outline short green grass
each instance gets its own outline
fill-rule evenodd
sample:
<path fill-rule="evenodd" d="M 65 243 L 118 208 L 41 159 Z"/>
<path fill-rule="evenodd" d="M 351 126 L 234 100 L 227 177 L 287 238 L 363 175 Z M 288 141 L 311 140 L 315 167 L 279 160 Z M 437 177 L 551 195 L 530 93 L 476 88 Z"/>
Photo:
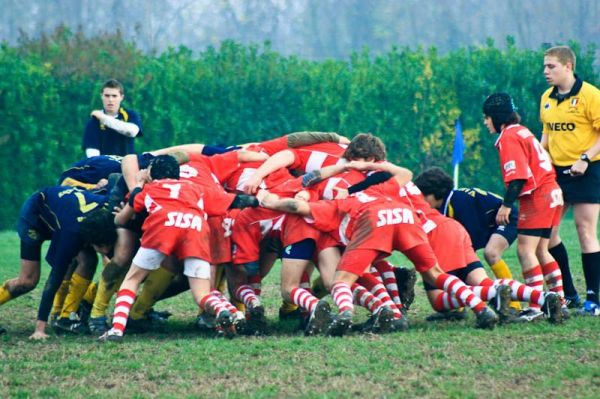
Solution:
<path fill-rule="evenodd" d="M 307 338 L 295 330 L 294 323 L 279 323 L 276 316 L 279 303 L 276 268 L 264 283 L 264 298 L 273 335 L 259 338 L 239 337 L 233 340 L 212 339 L 197 333 L 193 325 L 196 311 L 189 293 L 160 303 L 156 308 L 174 313 L 165 332 L 127 336 L 123 344 L 100 344 L 92 337 L 53 336 L 46 342 L 30 342 L 27 338 L 32 331 L 42 284 L 32 293 L 8 303 L 0 309 L 0 322 L 9 332 L 0 337 L 0 397 L 105 397 L 116 395 L 123 397 L 447 397 L 453 398 L 544 397 L 600 398 L 600 319 L 573 317 L 560 327 L 543 322 L 525 325 L 502 326 L 493 331 L 481 331 L 474 328 L 474 318 L 461 322 L 428 323 L 423 318 L 432 312 L 419 285 L 419 295 L 410 315 L 411 330 L 384 336 L 352 335 L 340 339 L 320 337 Z M 0 281 L 15 276 L 19 269 L 19 245 L 15 232 L 0 233 Z M 584 289 L 577 242 L 572 221 L 562 229 L 569 251 L 577 287 Z M 514 247 L 506 257 L 514 272 L 518 269 Z M 360 311 L 356 317 L 360 322 L 366 318 L 366 312 Z M 396 262 L 403 263 L 400 256 L 394 256 Z"/>

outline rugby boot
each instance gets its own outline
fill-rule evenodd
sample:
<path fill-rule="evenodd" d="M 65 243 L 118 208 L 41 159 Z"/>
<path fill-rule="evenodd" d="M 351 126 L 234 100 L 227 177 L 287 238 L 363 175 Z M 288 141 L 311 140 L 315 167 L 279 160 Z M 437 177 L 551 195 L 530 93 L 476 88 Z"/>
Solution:
<path fill-rule="evenodd" d="M 394 313 L 392 309 L 387 306 L 382 306 L 374 315 L 375 317 L 372 330 L 375 333 L 386 333 L 391 332 L 392 328 L 392 323 L 394 319 Z"/>
<path fill-rule="evenodd" d="M 217 323 L 215 328 L 217 332 L 217 336 L 224 336 L 225 338 L 232 339 L 236 334 L 233 317 L 229 311 L 223 309 L 216 318 L 215 322 Z"/>
<path fill-rule="evenodd" d="M 247 329 L 249 335 L 267 335 L 267 321 L 265 315 L 265 308 L 261 305 L 256 306 L 248 307 Z"/>
<path fill-rule="evenodd" d="M 540 310 L 536 308 L 529 307 L 524 309 L 524 310 L 520 312 L 518 317 L 522 320 L 526 322 L 538 321 L 544 318 L 544 313 Z"/>
<path fill-rule="evenodd" d="M 476 313 L 477 320 L 476 321 L 476 328 L 485 329 L 494 329 L 495 325 L 498 323 L 499 319 L 495 312 L 490 309 L 487 305 L 482 311 Z"/>
<path fill-rule="evenodd" d="M 553 292 L 547 292 L 545 295 L 545 300 L 541 310 L 551 323 L 555 324 L 559 324 L 563 322 L 563 318 L 562 307 L 561 299 L 559 295 Z"/>
<path fill-rule="evenodd" d="M 425 318 L 425 320 L 430 322 L 445 321 L 457 321 L 464 320 L 468 317 L 466 312 L 464 308 L 460 308 L 455 310 L 450 310 L 442 312 L 437 312 L 430 315 Z"/>
<path fill-rule="evenodd" d="M 108 331 L 109 329 L 108 320 L 106 316 L 101 316 L 94 318 L 90 318 L 88 322 L 88 326 L 89 330 L 92 334 L 97 335 L 97 334 L 101 335 Z"/>
<path fill-rule="evenodd" d="M 111 328 L 111 329 L 107 331 L 97 339 L 101 342 L 114 342 L 119 343 L 123 341 L 123 334 L 121 331 Z"/>
<path fill-rule="evenodd" d="M 68 318 L 58 318 L 52 325 L 52 326 L 56 333 L 61 333 L 84 334 L 88 334 L 90 331 L 87 325 L 77 320 L 72 320 Z"/>
<path fill-rule="evenodd" d="M 494 298 L 490 300 L 488 304 L 498 315 L 501 323 L 507 323 L 511 318 L 512 313 L 510 312 L 511 292 L 511 288 L 506 285 L 500 285 L 496 287 L 496 294 Z"/>
<path fill-rule="evenodd" d="M 592 301 L 588 300 L 586 300 L 582 308 L 578 310 L 578 315 L 583 316 L 589 316 L 596 317 L 600 316 L 600 306 L 596 303 Z"/>
<path fill-rule="evenodd" d="M 340 313 L 334 317 L 332 322 L 329 325 L 327 329 L 326 335 L 334 337 L 340 337 L 344 335 L 351 329 L 353 313 L 349 309 Z"/>
<path fill-rule="evenodd" d="M 331 314 L 331 309 L 329 303 L 326 301 L 321 299 L 318 302 L 314 310 L 310 315 L 304 331 L 306 336 L 311 336 L 318 335 L 324 333 L 327 328 L 330 324 L 332 319 Z"/>
<path fill-rule="evenodd" d="M 409 324 L 408 320 L 406 316 L 403 316 L 403 317 L 392 320 L 391 327 L 391 332 L 399 332 L 408 330 L 409 326 Z"/>
<path fill-rule="evenodd" d="M 416 271 L 412 268 L 399 267 L 395 267 L 394 272 L 396 279 L 400 300 L 403 306 L 403 310 L 409 310 L 411 305 L 414 301 L 415 295 L 415 286 L 417 278 Z"/>

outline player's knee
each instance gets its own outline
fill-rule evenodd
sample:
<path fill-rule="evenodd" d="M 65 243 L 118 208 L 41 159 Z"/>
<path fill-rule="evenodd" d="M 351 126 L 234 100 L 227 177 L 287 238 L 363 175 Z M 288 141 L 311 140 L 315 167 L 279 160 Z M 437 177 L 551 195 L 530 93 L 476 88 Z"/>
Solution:
<path fill-rule="evenodd" d="M 490 248 L 486 247 L 484 250 L 484 257 L 487 263 L 491 265 L 493 265 L 497 263 L 501 258 L 502 253 L 495 248 Z"/>

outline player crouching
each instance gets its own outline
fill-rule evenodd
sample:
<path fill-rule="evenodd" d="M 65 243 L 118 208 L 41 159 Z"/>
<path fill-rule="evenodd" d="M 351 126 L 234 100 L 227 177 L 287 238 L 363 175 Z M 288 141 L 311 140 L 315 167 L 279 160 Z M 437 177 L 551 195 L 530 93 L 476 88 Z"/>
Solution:
<path fill-rule="evenodd" d="M 115 224 L 120 225 L 125 223 L 137 212 L 147 211 L 148 215 L 142 227 L 143 232 L 141 246 L 133 260 L 132 265 L 118 291 L 111 329 L 99 338 L 103 341 L 118 341 L 122 340 L 131 307 L 135 299 L 138 288 L 150 271 L 158 268 L 165 257 L 171 255 L 183 260 L 185 274 L 188 278 L 191 291 L 195 301 L 203 310 L 216 316 L 216 324 L 228 335 L 235 335 L 234 316 L 238 310 L 223 297 L 215 296 L 210 289 L 210 250 L 208 244 L 209 227 L 206 223 L 206 215 L 221 215 L 231 207 L 257 206 L 258 202 L 252 197 L 228 194 L 196 185 L 189 181 L 179 180 L 179 165 L 173 156 L 157 156 L 151 163 L 147 171 L 142 170 L 137 175 L 137 187 L 132 191 L 128 203 L 115 217 Z"/>

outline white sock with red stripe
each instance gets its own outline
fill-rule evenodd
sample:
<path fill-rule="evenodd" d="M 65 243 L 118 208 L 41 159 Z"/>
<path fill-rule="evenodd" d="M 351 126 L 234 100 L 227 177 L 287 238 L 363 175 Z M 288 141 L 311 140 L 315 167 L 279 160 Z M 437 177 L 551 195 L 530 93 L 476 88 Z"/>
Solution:
<path fill-rule="evenodd" d="M 236 314 L 238 310 L 220 291 L 216 290 L 212 290 L 210 293 L 221 300 L 221 302 L 231 314 Z"/>
<path fill-rule="evenodd" d="M 313 312 L 316 307 L 319 300 L 307 290 L 303 288 L 293 288 L 290 293 L 290 298 L 291 302 L 303 309 L 311 313 Z"/>
<path fill-rule="evenodd" d="M 331 289 L 331 294 L 335 303 L 339 310 L 339 312 L 349 311 L 354 312 L 353 297 L 352 292 L 349 285 L 343 282 L 338 282 L 333 285 Z"/>
<path fill-rule="evenodd" d="M 235 293 L 236 297 L 248 307 L 252 307 L 261 306 L 261 302 L 259 297 L 255 295 L 254 289 L 248 285 L 241 285 L 236 289 Z"/>
<path fill-rule="evenodd" d="M 211 293 L 209 293 L 200 299 L 198 305 L 206 312 L 214 314 L 215 316 L 219 316 L 220 313 L 226 310 L 226 306 L 222 303 L 221 298 Z"/>
<path fill-rule="evenodd" d="M 549 291 L 557 293 L 561 298 L 564 298 L 563 282 L 562 275 L 561 271 L 557 262 L 554 261 L 542 266 L 542 270 L 544 277 L 545 282 Z"/>
<path fill-rule="evenodd" d="M 118 291 L 113 316 L 112 325 L 112 329 L 121 333 L 119 335 L 123 335 L 125 330 L 130 310 L 134 302 L 136 297 L 136 293 L 128 289 L 123 289 Z"/>
<path fill-rule="evenodd" d="M 396 279 L 394 272 L 394 267 L 388 261 L 384 260 L 379 261 L 374 263 L 374 267 L 378 270 L 382 278 L 382 281 L 388 292 L 393 302 L 401 309 L 403 306 L 400 299 L 399 294 L 398 287 Z"/>
<path fill-rule="evenodd" d="M 376 313 L 382 306 L 383 308 L 383 303 L 370 292 L 365 288 L 359 284 L 355 283 L 351 288 L 352 290 L 355 303 L 368 309 L 372 313 Z"/>
<path fill-rule="evenodd" d="M 499 279 L 495 281 L 496 285 L 508 285 L 511 289 L 511 299 L 519 301 L 528 302 L 532 305 L 534 305 L 537 307 L 541 307 L 544 302 L 544 298 L 543 291 L 540 289 L 530 287 L 515 280 L 509 279 Z"/>
<path fill-rule="evenodd" d="M 536 289 L 543 290 L 544 278 L 542 268 L 540 265 L 537 265 L 531 269 L 527 271 L 523 271 L 524 280 L 526 285 L 532 288 Z M 532 303 L 531 307 L 537 308 L 541 307 L 536 304 Z"/>
<path fill-rule="evenodd" d="M 474 294 L 472 290 L 459 279 L 456 277 L 446 273 L 441 273 L 436 279 L 435 286 L 454 296 L 467 306 L 474 310 L 477 314 L 486 308 L 486 304 Z"/>
<path fill-rule="evenodd" d="M 471 290 L 481 299 L 486 302 L 490 300 L 496 296 L 497 291 L 493 281 L 489 278 L 485 278 L 476 286 L 470 286 Z"/>
<path fill-rule="evenodd" d="M 371 273 L 366 273 L 358 279 L 358 283 L 362 285 L 366 288 L 376 297 L 381 301 L 384 306 L 388 306 L 391 310 L 392 309 L 396 318 L 401 318 L 402 314 L 398 306 L 394 303 L 384 285 Z"/>
<path fill-rule="evenodd" d="M 254 290 L 254 294 L 259 297 L 260 297 L 262 290 L 262 276 L 258 274 L 257 275 L 251 276 L 248 277 L 248 285 Z"/>
<path fill-rule="evenodd" d="M 462 308 L 466 305 L 459 300 L 459 299 L 450 294 L 446 292 L 440 292 L 435 298 L 432 304 L 433 309 L 440 312 Z"/>

